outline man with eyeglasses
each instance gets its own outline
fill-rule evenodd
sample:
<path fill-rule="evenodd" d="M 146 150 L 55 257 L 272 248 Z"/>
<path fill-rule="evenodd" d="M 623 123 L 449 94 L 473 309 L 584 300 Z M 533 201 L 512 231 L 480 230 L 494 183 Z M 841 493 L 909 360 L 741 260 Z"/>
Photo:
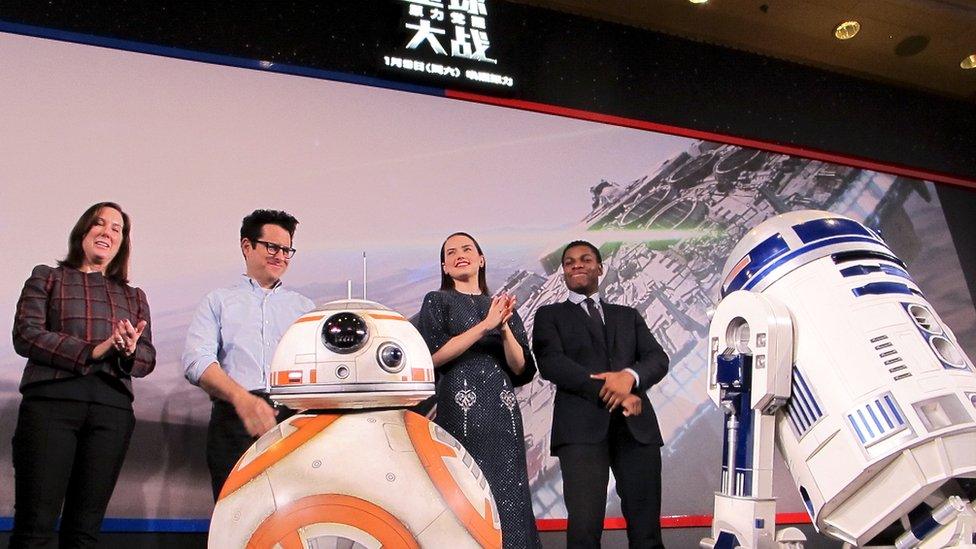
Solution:
<path fill-rule="evenodd" d="M 314 308 L 314 303 L 305 296 L 282 287 L 281 280 L 295 252 L 292 243 L 298 220 L 283 211 L 256 210 L 242 220 L 240 247 L 245 260 L 246 272 L 234 286 L 215 290 L 207 295 L 196 311 L 188 330 L 182 361 L 186 378 L 206 391 L 213 401 L 207 439 L 207 456 L 215 502 L 232 468 L 254 440 L 290 415 L 283 411 L 278 415 L 267 396 L 270 365 L 278 341 L 295 319 Z"/>

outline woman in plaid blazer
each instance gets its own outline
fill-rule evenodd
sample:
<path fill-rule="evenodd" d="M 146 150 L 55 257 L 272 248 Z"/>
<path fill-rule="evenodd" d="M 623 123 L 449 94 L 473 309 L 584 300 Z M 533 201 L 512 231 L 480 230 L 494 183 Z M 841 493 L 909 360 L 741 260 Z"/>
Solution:
<path fill-rule="evenodd" d="M 63 506 L 60 534 L 60 547 L 88 547 L 96 544 L 101 523 L 125 456 L 134 424 L 131 378 L 148 375 L 155 367 L 155 350 L 151 341 L 149 306 L 143 291 L 127 284 L 130 220 L 117 203 L 103 202 L 92 206 L 81 216 L 70 233 L 68 255 L 54 267 L 37 265 L 25 284 L 16 308 L 13 335 L 14 350 L 28 359 L 19 388 L 23 394 L 13 441 L 13 461 L 15 472 L 15 515 L 10 547 L 47 546 L 55 541 L 55 524 Z"/>

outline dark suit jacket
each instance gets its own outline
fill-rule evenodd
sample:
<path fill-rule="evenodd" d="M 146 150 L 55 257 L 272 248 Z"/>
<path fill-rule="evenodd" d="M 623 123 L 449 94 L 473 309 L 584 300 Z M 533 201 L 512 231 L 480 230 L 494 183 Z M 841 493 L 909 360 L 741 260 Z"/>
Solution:
<path fill-rule="evenodd" d="M 606 328 L 606 348 L 601 335 L 593 326 L 582 307 L 567 301 L 542 307 L 536 312 L 533 331 L 533 348 L 541 377 L 554 383 L 557 388 L 554 406 L 551 445 L 553 451 L 566 443 L 595 443 L 604 439 L 608 431 L 610 415 L 599 395 L 604 382 L 590 378 L 589 374 L 633 368 L 640 376 L 640 385 L 634 387 L 633 392 L 642 398 L 642 414 L 626 418 L 627 426 L 636 440 L 646 444 L 663 444 L 655 413 L 646 395 L 648 389 L 663 379 L 667 372 L 669 359 L 652 335 L 640 314 L 634 308 L 601 302 Z"/>

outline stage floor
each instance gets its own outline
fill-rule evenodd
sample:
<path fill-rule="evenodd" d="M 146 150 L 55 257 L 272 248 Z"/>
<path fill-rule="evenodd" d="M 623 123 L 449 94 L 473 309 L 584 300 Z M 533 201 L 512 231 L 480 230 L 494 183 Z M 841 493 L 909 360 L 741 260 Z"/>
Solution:
<path fill-rule="evenodd" d="M 135 547 L 142 549 L 206 549 L 206 534 L 158 533 L 104 533 L 99 544 L 99 549 L 131 549 Z M 664 530 L 664 541 L 667 548 L 674 549 L 693 549 L 698 547 L 698 541 L 709 532 L 702 528 L 670 528 Z M 809 524 L 798 527 L 809 537 L 805 549 L 836 549 L 841 547 L 841 543 L 825 539 L 817 535 Z M 627 548 L 625 531 L 612 530 L 603 534 L 603 549 Z M 545 532 L 541 534 L 544 549 L 557 549 L 566 547 L 564 532 Z M 9 532 L 0 532 L 0 546 L 4 547 L 8 546 Z"/>

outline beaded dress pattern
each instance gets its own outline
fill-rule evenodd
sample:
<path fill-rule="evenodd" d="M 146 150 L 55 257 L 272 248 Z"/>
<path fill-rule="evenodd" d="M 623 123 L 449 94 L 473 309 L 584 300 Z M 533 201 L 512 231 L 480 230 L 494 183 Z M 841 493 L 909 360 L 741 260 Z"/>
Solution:
<path fill-rule="evenodd" d="M 522 419 L 513 388 L 528 383 L 535 373 L 535 364 L 530 352 L 524 325 L 516 312 L 509 321 L 509 326 L 523 349 L 526 361 L 525 371 L 516 377 L 507 366 L 500 330 L 493 330 L 455 359 L 437 369 L 438 378 L 436 393 L 437 410 L 434 421 L 462 443 L 482 470 L 491 488 L 499 512 L 504 548 L 535 548 L 541 546 L 536 528 L 527 476 Z M 453 337 L 464 332 L 485 318 L 491 303 L 490 296 L 465 294 L 453 291 L 435 291 L 427 294 L 418 318 L 418 327 L 432 354 Z"/>

